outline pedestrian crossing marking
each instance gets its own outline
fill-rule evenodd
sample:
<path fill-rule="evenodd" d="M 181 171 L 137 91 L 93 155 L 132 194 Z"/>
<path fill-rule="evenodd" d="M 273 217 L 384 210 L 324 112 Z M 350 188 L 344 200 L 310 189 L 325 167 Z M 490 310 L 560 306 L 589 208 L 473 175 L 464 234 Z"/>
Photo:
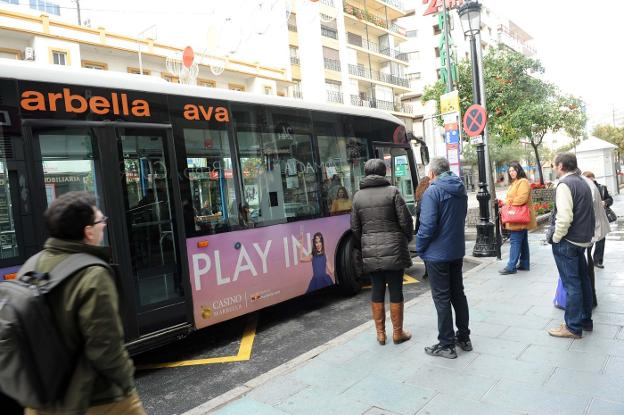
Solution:
<path fill-rule="evenodd" d="M 137 370 L 145 370 L 188 366 L 216 364 L 246 361 L 250 359 L 256 333 L 257 321 L 257 314 L 255 313 L 250 316 L 243 333 L 238 353 L 235 355 L 189 360 L 173 362 L 149 364 L 145 365 L 137 366 Z"/>
<path fill-rule="evenodd" d="M 417 279 L 406 274 L 404 274 L 403 279 L 403 285 L 406 285 L 419 283 L 419 281 Z M 362 289 L 370 289 L 371 287 L 370 283 L 369 285 L 366 285 L 362 286 Z"/>

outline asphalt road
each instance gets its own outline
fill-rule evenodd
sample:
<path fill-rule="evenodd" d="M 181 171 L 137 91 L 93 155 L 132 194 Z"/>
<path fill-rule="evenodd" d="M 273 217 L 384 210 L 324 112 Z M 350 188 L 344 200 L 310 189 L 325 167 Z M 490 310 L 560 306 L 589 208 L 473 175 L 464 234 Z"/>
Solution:
<path fill-rule="evenodd" d="M 169 415 L 182 413 L 278 366 L 309 350 L 321 345 L 370 319 L 370 289 L 363 289 L 357 296 L 343 297 L 334 286 L 309 295 L 300 297 L 264 310 L 201 330 L 180 341 L 135 357 L 135 363 L 139 368 L 136 375 L 137 386 L 147 412 L 151 415 Z M 430 290 L 427 280 L 422 278 L 425 267 L 421 264 L 417 264 L 405 272 L 414 279 L 404 286 L 404 296 L 407 301 Z M 250 338 L 254 338 L 248 360 L 222 363 L 214 363 L 212 358 L 237 355 L 248 346 Z M 188 362 L 189 366 L 146 369 L 146 365 L 160 364 L 172 362 Z M 252 329 L 256 323 L 255 336 L 248 335 L 246 341 L 242 343 L 243 331 Z M 476 264 L 465 262 L 465 271 Z"/>

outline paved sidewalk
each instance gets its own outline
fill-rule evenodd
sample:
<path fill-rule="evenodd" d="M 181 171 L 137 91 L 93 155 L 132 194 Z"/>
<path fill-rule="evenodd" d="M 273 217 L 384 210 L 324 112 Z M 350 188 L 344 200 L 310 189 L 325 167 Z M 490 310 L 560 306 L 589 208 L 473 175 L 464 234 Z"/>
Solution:
<path fill-rule="evenodd" d="M 505 263 L 488 260 L 465 275 L 466 294 L 468 298 L 474 351 L 465 353 L 458 349 L 459 358 L 452 360 L 427 356 L 422 349 L 436 342 L 436 314 L 429 292 L 412 301 L 406 309 L 406 328 L 413 332 L 413 340 L 400 345 L 388 344 L 382 347 L 377 344 L 372 322 L 365 324 L 222 396 L 188 412 L 187 414 L 255 414 L 260 415 L 309 414 L 370 415 L 417 414 L 421 415 L 470 414 L 624 414 L 624 218 L 620 218 L 619 228 L 606 240 L 605 269 L 596 269 L 597 290 L 599 304 L 594 313 L 594 331 L 577 340 L 552 338 L 545 331 L 563 321 L 563 312 L 552 306 L 557 274 L 549 245 L 542 245 L 543 234 L 530 235 L 531 271 L 508 276 L 497 274 Z M 624 197 L 617 195 L 614 211 L 624 217 Z"/>

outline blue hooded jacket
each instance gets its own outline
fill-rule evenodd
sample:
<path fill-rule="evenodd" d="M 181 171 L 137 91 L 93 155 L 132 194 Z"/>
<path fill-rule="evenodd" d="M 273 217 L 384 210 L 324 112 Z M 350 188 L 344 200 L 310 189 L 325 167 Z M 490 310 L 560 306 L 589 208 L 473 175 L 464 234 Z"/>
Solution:
<path fill-rule="evenodd" d="M 465 187 L 460 178 L 451 172 L 446 172 L 436 178 L 425 192 L 421 202 L 420 222 L 416 242 L 416 250 L 424 261 L 439 262 L 447 262 L 462 258 L 465 254 L 465 219 L 467 212 L 467 195 Z"/>

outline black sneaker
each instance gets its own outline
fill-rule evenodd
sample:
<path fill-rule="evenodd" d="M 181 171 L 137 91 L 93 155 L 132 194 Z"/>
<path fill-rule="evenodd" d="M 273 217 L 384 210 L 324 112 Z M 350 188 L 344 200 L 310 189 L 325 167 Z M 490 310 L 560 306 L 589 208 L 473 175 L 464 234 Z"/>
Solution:
<path fill-rule="evenodd" d="M 583 331 L 587 331 L 589 332 L 593 331 L 593 322 L 591 321 L 587 322 L 583 322 L 582 324 L 582 327 Z"/>
<path fill-rule="evenodd" d="M 501 269 L 503 270 L 499 270 L 499 273 L 502 275 L 516 274 L 517 271 L 514 269 L 515 270 L 510 270 L 506 268 Z"/>
<path fill-rule="evenodd" d="M 530 271 L 530 269 L 531 268 L 527 267 L 520 266 L 516 268 L 517 270 L 522 271 Z"/>
<path fill-rule="evenodd" d="M 442 357 L 450 359 L 454 359 L 458 357 L 454 346 L 448 345 L 444 346 L 439 343 L 438 344 L 424 348 L 425 352 L 426 353 L 431 356 Z"/>
<path fill-rule="evenodd" d="M 594 266 L 597 268 L 604 269 L 604 267 L 603 263 L 599 263 L 598 262 L 594 263 Z"/>
<path fill-rule="evenodd" d="M 473 348 L 470 339 L 463 341 L 456 338 L 455 340 L 455 344 L 461 348 L 464 351 L 468 352 L 473 350 Z"/>

